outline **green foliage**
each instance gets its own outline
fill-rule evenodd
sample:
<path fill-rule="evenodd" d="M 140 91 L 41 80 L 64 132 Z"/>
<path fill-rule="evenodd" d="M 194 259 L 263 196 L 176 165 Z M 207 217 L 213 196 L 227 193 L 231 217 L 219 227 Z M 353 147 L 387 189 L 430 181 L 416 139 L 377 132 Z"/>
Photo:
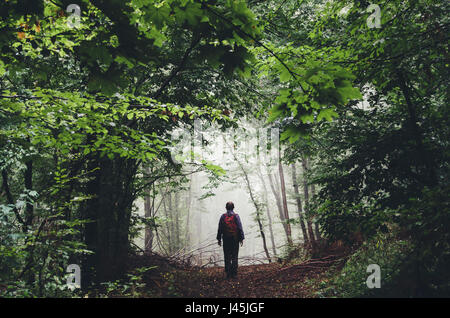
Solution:
<path fill-rule="evenodd" d="M 412 286 L 402 295 L 413 296 L 448 294 L 448 276 L 442 268 L 448 267 L 447 242 L 448 238 L 443 228 L 448 228 L 448 199 L 444 194 L 448 186 L 448 107 L 446 81 L 448 64 L 445 57 L 444 32 L 448 30 L 448 17 L 443 12 L 448 9 L 448 4 L 437 1 L 382 1 L 377 3 L 381 8 L 381 28 L 370 29 L 367 24 L 367 4 L 359 1 L 330 1 L 316 5 L 321 8 L 309 20 L 313 25 L 303 43 L 327 54 L 303 52 L 301 46 L 295 51 L 297 60 L 302 60 L 303 55 L 309 57 L 311 68 L 300 69 L 293 63 L 287 65 L 308 81 L 301 90 L 297 86 L 281 88 L 275 104 L 272 108 L 269 120 L 274 121 L 284 118 L 280 123 L 284 130 L 282 138 L 291 142 L 289 157 L 291 161 L 304 156 L 312 157 L 313 167 L 308 180 L 320 189 L 312 208 L 320 224 L 322 234 L 331 241 L 342 240 L 351 246 L 359 235 L 370 240 L 394 227 L 400 227 L 400 233 L 406 233 L 413 251 L 405 261 L 405 267 L 392 270 L 392 291 L 398 291 L 393 286 L 409 276 Z M 349 85 L 341 90 L 343 99 L 348 98 L 346 107 L 328 107 L 338 114 L 332 122 L 318 121 L 327 117 L 313 111 L 320 103 L 321 90 L 334 84 L 327 68 L 335 64 L 342 66 L 347 73 L 342 81 L 348 81 L 359 87 L 365 103 L 355 103 L 361 96 Z M 281 83 L 289 81 L 298 76 L 277 67 L 274 59 Z M 301 103 L 311 103 L 308 111 L 302 110 L 291 101 L 297 97 Z M 310 88 L 320 90 L 311 98 L 303 98 L 302 93 Z M 387 291 L 381 290 L 378 295 L 396 295 Z M 366 295 L 361 290 L 347 295 Z M 336 94 L 324 94 L 328 98 L 332 96 L 340 101 Z M 340 292 L 352 289 L 348 283 Z"/>
<path fill-rule="evenodd" d="M 400 273 L 403 268 L 403 263 L 412 251 L 412 246 L 410 242 L 397 239 L 391 235 L 383 234 L 378 234 L 372 239 L 364 243 L 346 262 L 341 271 L 335 271 L 336 275 L 321 285 L 321 290 L 317 291 L 317 296 L 322 297 L 342 297 L 346 298 L 355 297 L 384 297 L 389 296 L 406 297 L 411 290 L 401 290 L 398 278 Z M 380 288 L 368 289 L 366 281 L 371 273 L 366 271 L 369 264 L 376 264 L 380 266 L 381 278 Z"/>
<path fill-rule="evenodd" d="M 412 266 L 416 266 L 420 276 L 421 292 L 424 295 L 428 295 L 437 297 L 441 297 L 450 295 L 450 275 L 448 270 L 450 267 L 450 234 L 448 230 L 450 223 L 450 202 L 448 198 L 449 189 L 448 184 L 446 187 L 424 188 L 422 197 L 411 199 L 411 205 L 401 210 L 398 216 L 399 223 L 403 225 L 407 233 L 411 238 L 416 248 L 415 262 Z"/>
<path fill-rule="evenodd" d="M 133 272 L 127 274 L 125 279 L 102 283 L 103 291 L 99 293 L 96 297 L 104 298 L 115 297 L 127 297 L 136 298 L 146 296 L 152 296 L 147 294 L 146 289 L 146 284 L 143 277 L 147 272 L 153 270 L 157 268 L 157 266 L 152 266 L 148 267 L 142 267 L 134 269 Z"/>
<path fill-rule="evenodd" d="M 162 275 L 167 287 L 167 296 L 172 297 L 179 297 L 180 295 L 178 289 L 176 285 L 176 278 L 175 274 L 171 272 L 167 272 Z"/>
<path fill-rule="evenodd" d="M 392 218 L 390 211 L 376 207 L 375 202 L 367 204 L 354 204 L 344 205 L 338 201 L 328 201 L 313 208 L 317 214 L 317 221 L 322 227 L 324 233 L 330 241 L 336 241 L 341 240 L 350 245 L 354 244 L 355 237 L 355 233 L 360 233 L 365 237 L 373 237 L 378 231 L 388 231 L 388 225 Z"/>
<path fill-rule="evenodd" d="M 20 213 L 27 207 L 23 202 L 35 203 L 36 196 L 24 195 L 13 205 L 0 204 L 0 235 L 1 239 L 0 252 L 0 278 L 2 282 L 0 293 L 1 297 L 69 297 L 78 296 L 77 292 L 69 289 L 66 283 L 66 268 L 76 256 L 90 254 L 83 244 L 74 238 L 79 232 L 80 221 L 68 221 L 61 219 L 60 214 L 52 215 L 49 209 L 43 208 L 34 211 L 39 217 L 39 221 L 28 227 L 25 233 L 17 223 L 13 209 L 17 209 L 16 213 Z"/>
<path fill-rule="evenodd" d="M 140 159 L 144 161 L 153 160 L 163 149 L 165 142 L 156 132 L 148 133 L 129 127 L 129 121 L 144 121 L 150 118 L 156 118 L 160 119 L 160 125 L 169 120 L 168 113 L 174 116 L 183 116 L 186 112 L 193 116 L 215 115 L 222 116 L 219 111 L 208 108 L 203 109 L 187 106 L 183 109 L 175 105 L 158 103 L 153 99 L 124 95 L 113 98 L 107 98 L 101 95 L 94 96 L 71 93 L 63 93 L 52 90 L 36 90 L 29 96 L 24 96 L 25 102 L 19 100 L 3 101 L 2 114 L 15 116 L 17 120 L 22 120 L 19 126 L 12 126 L 7 130 L 1 131 L 4 135 L 17 140 L 26 139 L 32 146 L 47 149 L 55 149 L 62 155 L 74 154 L 83 155 L 98 153 L 102 156 Z M 17 95 L 12 92 L 7 92 L 12 97 Z"/>
<path fill-rule="evenodd" d="M 363 98 L 358 89 L 352 86 L 355 78 L 347 68 L 335 63 L 344 56 L 345 52 L 338 48 L 334 49 L 329 48 L 318 50 L 306 45 L 295 47 L 291 42 L 281 47 L 269 46 L 274 56 L 270 56 L 261 48 L 255 49 L 255 54 L 261 57 L 258 65 L 261 76 L 268 76 L 271 69 L 270 76 L 278 75 L 281 86 L 273 107 L 269 111 L 268 122 L 290 117 L 298 121 L 297 125 L 289 125 L 281 136 L 282 140 L 290 137 L 290 142 L 294 142 L 301 133 L 300 126 L 324 119 L 330 121 L 337 116 L 336 109 L 347 105 L 349 101 Z M 281 59 L 277 56 L 289 56 Z"/>

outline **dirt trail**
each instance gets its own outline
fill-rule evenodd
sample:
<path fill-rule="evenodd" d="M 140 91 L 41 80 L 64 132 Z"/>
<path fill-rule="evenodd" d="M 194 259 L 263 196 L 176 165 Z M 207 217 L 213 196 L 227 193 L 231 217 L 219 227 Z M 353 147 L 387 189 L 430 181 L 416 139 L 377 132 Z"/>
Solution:
<path fill-rule="evenodd" d="M 185 286 L 193 287 L 192 284 L 198 284 L 189 297 L 244 297 L 248 298 L 255 297 L 311 297 L 311 286 L 305 281 L 315 278 L 324 274 L 332 264 L 338 264 L 341 260 L 334 257 L 326 257 L 321 259 L 309 260 L 300 264 L 283 266 L 277 263 L 256 265 L 242 266 L 239 267 L 238 278 L 234 279 L 226 279 L 224 273 L 223 267 L 213 267 L 204 269 L 199 271 L 196 276 L 193 270 L 191 277 L 199 277 L 189 282 L 185 282 Z M 194 295 L 196 290 L 199 295 Z"/>
<path fill-rule="evenodd" d="M 277 263 L 243 266 L 239 266 L 237 279 L 226 279 L 223 267 L 216 266 L 202 269 L 195 267 L 174 268 L 161 257 L 158 262 L 158 270 L 151 271 L 145 280 L 148 287 L 153 288 L 152 297 L 194 297 L 227 298 L 278 297 L 313 297 L 312 285 L 307 281 L 324 275 L 332 265 L 341 265 L 344 258 L 336 256 L 328 256 L 323 258 L 309 260 L 302 263 L 285 265 Z M 150 258 L 140 258 L 139 266 L 149 266 L 148 261 L 152 260 L 151 264 L 155 266 L 155 257 Z"/>
<path fill-rule="evenodd" d="M 264 264 L 260 265 L 243 266 L 239 268 L 239 277 L 236 279 L 228 280 L 224 278 L 223 267 L 217 267 L 209 268 L 204 271 L 208 278 L 201 283 L 202 294 L 209 297 L 301 297 L 305 297 L 308 292 L 305 288 L 304 281 L 307 277 L 317 274 L 310 270 L 299 270 L 282 272 L 282 267 L 278 264 Z"/>

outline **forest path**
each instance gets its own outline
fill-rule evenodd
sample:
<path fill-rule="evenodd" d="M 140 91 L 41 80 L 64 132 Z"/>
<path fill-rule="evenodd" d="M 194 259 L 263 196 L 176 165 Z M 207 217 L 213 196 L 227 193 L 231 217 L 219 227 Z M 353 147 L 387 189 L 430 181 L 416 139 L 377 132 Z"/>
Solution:
<path fill-rule="evenodd" d="M 334 251 L 326 256 L 314 259 L 310 259 L 300 263 L 275 263 L 238 266 L 238 277 L 233 279 L 226 279 L 223 266 L 204 267 L 191 267 L 169 262 L 167 258 L 155 254 L 138 256 L 128 262 L 131 268 L 153 267 L 143 275 L 143 281 L 146 285 L 143 297 L 181 297 L 196 298 L 200 297 L 215 298 L 251 298 L 255 297 L 270 298 L 290 297 L 294 298 L 307 297 L 316 297 L 315 293 L 318 289 L 317 282 L 327 279 L 328 271 L 341 268 L 348 256 Z"/>
<path fill-rule="evenodd" d="M 204 272 L 208 279 L 202 280 L 200 290 L 203 297 L 240 297 L 244 298 L 259 297 L 304 297 L 309 293 L 304 283 L 307 278 L 314 274 L 313 271 L 301 269 L 284 271 L 280 264 L 272 264 L 250 265 L 240 267 L 238 278 L 226 280 L 223 267 L 214 267 L 205 269 Z"/>
<path fill-rule="evenodd" d="M 313 287 L 310 280 L 324 275 L 332 264 L 339 264 L 340 260 L 333 256 L 329 256 L 319 259 L 309 260 L 299 264 L 291 265 L 284 265 L 277 263 L 254 265 L 240 266 L 238 270 L 238 277 L 234 279 L 226 279 L 223 267 L 216 266 L 199 270 L 190 269 L 185 281 L 181 278 L 177 283 L 177 288 L 181 293 L 183 297 L 234 297 L 241 298 L 264 297 L 313 297 Z"/>

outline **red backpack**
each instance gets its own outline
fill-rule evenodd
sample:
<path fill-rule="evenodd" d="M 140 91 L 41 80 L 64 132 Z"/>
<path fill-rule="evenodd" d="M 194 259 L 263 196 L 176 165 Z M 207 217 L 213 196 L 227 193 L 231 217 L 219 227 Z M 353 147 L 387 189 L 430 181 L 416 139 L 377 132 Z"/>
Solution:
<path fill-rule="evenodd" d="M 238 232 L 237 224 L 235 216 L 237 214 L 232 214 L 229 216 L 226 212 L 224 215 L 224 227 L 223 231 L 225 236 L 237 236 Z"/>

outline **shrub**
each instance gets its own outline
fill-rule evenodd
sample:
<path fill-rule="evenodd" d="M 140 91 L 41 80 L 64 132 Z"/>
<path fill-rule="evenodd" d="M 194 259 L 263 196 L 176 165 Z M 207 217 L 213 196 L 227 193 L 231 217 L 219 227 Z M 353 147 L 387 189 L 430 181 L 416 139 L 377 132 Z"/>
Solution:
<path fill-rule="evenodd" d="M 403 267 L 403 263 L 408 257 L 412 250 L 412 245 L 409 241 L 397 239 L 391 234 L 380 233 L 372 239 L 363 243 L 363 245 L 353 254 L 350 257 L 340 272 L 332 278 L 327 286 L 323 286 L 319 292 L 319 296 L 330 297 L 372 297 L 403 296 L 397 294 L 398 279 Z M 366 281 L 370 274 L 366 271 L 369 264 L 376 264 L 380 266 L 381 276 L 381 288 L 368 289 Z"/>

